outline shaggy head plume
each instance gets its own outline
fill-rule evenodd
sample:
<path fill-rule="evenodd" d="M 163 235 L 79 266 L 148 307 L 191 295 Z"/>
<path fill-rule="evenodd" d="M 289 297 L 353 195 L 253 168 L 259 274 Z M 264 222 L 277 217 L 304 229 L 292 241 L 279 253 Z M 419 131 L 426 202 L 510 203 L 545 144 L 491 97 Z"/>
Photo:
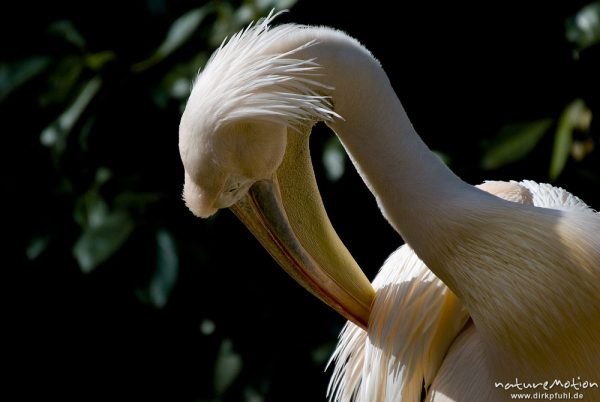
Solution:
<path fill-rule="evenodd" d="M 189 117 L 196 122 L 199 117 L 205 126 L 214 130 L 227 123 L 248 119 L 279 124 L 293 125 L 309 120 L 318 120 L 329 121 L 338 115 L 333 111 L 328 97 L 320 95 L 317 91 L 331 88 L 315 80 L 321 68 L 315 59 L 303 59 L 293 57 L 299 52 L 315 44 L 315 41 L 309 41 L 285 52 L 279 52 L 275 50 L 290 35 L 306 28 L 292 23 L 271 28 L 270 24 L 281 12 L 274 14 L 273 10 L 267 17 L 237 33 L 223 43 L 211 57 L 195 81 L 187 107 Z"/>
<path fill-rule="evenodd" d="M 272 12 L 265 19 L 250 25 L 224 42 L 211 57 L 196 79 L 180 123 L 179 148 L 185 171 L 184 198 L 189 209 L 196 215 L 203 217 L 211 216 L 217 209 L 232 206 L 255 181 L 270 178 L 281 162 L 285 151 L 288 127 L 300 132 L 300 127 L 312 125 L 317 121 L 330 121 L 339 116 L 334 112 L 329 97 L 318 93 L 333 89 L 317 81 L 321 68 L 314 59 L 298 56 L 299 52 L 317 43 L 307 39 L 304 43 L 298 35 L 305 27 L 289 24 L 272 28 L 268 26 L 277 15 Z"/>

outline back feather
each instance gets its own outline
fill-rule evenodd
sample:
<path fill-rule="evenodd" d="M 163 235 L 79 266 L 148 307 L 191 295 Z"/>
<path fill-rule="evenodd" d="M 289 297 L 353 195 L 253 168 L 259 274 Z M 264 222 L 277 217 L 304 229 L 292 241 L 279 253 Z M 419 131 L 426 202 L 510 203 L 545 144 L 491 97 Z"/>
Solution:
<path fill-rule="evenodd" d="M 330 360 L 335 366 L 328 390 L 329 399 L 336 402 L 370 402 L 389 401 L 420 402 L 423 388 L 427 389 L 432 383 L 450 347 L 469 319 L 469 315 L 458 298 L 433 274 L 408 245 L 403 245 L 387 259 L 373 283 L 376 294 L 367 332 L 351 323 L 347 323 L 340 335 L 338 346 Z M 510 201 L 532 204 L 537 207 L 590 212 L 595 212 L 581 200 L 563 189 L 530 181 L 514 182 L 509 183 L 497 182 L 486 182 L 481 188 L 492 191 L 494 184 L 502 184 L 502 197 Z"/>

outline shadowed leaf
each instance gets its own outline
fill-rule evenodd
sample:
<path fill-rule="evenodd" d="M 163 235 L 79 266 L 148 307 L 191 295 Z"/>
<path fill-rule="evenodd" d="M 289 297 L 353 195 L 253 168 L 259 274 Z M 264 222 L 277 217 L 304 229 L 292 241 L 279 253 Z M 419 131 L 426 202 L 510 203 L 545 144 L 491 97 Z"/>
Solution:
<path fill-rule="evenodd" d="M 328 179 L 333 182 L 339 180 L 343 175 L 345 171 L 346 153 L 342 145 L 336 136 L 331 136 L 326 143 L 323 150 L 322 161 L 325 168 L 325 172 Z"/>
<path fill-rule="evenodd" d="M 232 341 L 229 339 L 224 339 L 220 347 L 215 364 L 214 373 L 214 388 L 216 396 L 219 397 L 225 392 L 237 377 L 241 371 L 242 365 L 242 357 L 234 351 Z"/>
<path fill-rule="evenodd" d="M 0 64 L 0 103 L 10 94 L 31 79 L 40 74 L 47 68 L 51 60 L 49 57 L 37 56 L 33 57 L 11 63 L 4 63 Z"/>
<path fill-rule="evenodd" d="M 572 17 L 567 20 L 566 25 L 566 36 L 569 41 L 574 43 L 577 47 L 577 52 L 594 45 L 600 43 L 600 1 L 597 1 L 585 6 Z"/>
<path fill-rule="evenodd" d="M 114 253 L 120 249 L 133 231 L 134 227 L 134 222 L 128 213 L 122 210 L 118 210 L 109 214 L 99 222 L 94 222 L 94 225 L 88 227 L 74 245 L 73 249 L 73 253 L 81 269 L 85 273 L 89 273 L 102 263 L 110 258 Z"/>
<path fill-rule="evenodd" d="M 88 67 L 96 71 L 98 70 L 110 61 L 114 60 L 116 57 L 115 53 L 111 51 L 103 51 L 95 53 L 89 54 L 85 56 L 85 61 Z"/>
<path fill-rule="evenodd" d="M 47 248 L 50 242 L 51 238 L 48 234 L 44 236 L 35 236 L 30 242 L 26 250 L 26 254 L 27 258 L 31 261 L 37 259 Z"/>
<path fill-rule="evenodd" d="M 133 72 L 141 72 L 151 67 L 161 61 L 174 51 L 183 45 L 193 34 L 207 15 L 209 14 L 213 7 L 210 3 L 198 8 L 191 10 L 184 14 L 174 21 L 169 30 L 164 40 L 152 56 L 147 59 L 132 66 Z"/>
<path fill-rule="evenodd" d="M 66 138 L 79 118 L 82 114 L 87 106 L 100 89 L 102 82 L 101 78 L 97 76 L 86 83 L 83 89 L 75 100 L 56 120 L 43 130 L 40 136 L 40 140 L 42 144 L 48 147 L 53 148 L 60 153 L 63 150 L 66 143 Z"/>
<path fill-rule="evenodd" d="M 161 308 L 165 306 L 178 277 L 179 261 L 175 242 L 170 232 L 164 229 L 159 229 L 156 234 L 157 252 L 157 258 L 156 269 L 151 279 L 149 286 L 149 298 L 151 303 L 156 307 Z"/>
<path fill-rule="evenodd" d="M 296 4 L 297 0 L 271 0 L 268 2 L 272 3 L 272 8 L 274 8 L 278 10 L 290 9 L 294 4 Z"/>
<path fill-rule="evenodd" d="M 52 24 L 49 28 L 49 33 L 56 36 L 61 38 L 75 46 L 80 49 L 84 49 L 86 42 L 83 37 L 75 27 L 71 21 L 67 20 L 61 20 Z"/>
<path fill-rule="evenodd" d="M 555 135 L 554 144 L 549 174 L 551 180 L 555 180 L 561 173 L 567 161 L 572 149 L 573 139 L 573 133 L 575 129 L 584 131 L 588 129 L 591 122 L 592 115 L 590 110 L 581 99 L 577 99 L 567 106 L 564 110 L 559 119 L 557 129 Z"/>
<path fill-rule="evenodd" d="M 60 59 L 47 77 L 47 88 L 39 94 L 38 99 L 40 106 L 45 107 L 55 105 L 61 105 L 70 101 L 77 89 L 77 85 L 80 84 L 80 78 L 84 70 L 84 63 L 82 58 L 78 55 L 69 55 Z"/>
<path fill-rule="evenodd" d="M 531 152 L 539 141 L 547 131 L 552 123 L 552 119 L 542 119 L 534 121 L 512 124 L 504 126 L 500 131 L 482 158 L 481 165 L 483 169 L 492 170 L 511 163 L 521 159 Z"/>

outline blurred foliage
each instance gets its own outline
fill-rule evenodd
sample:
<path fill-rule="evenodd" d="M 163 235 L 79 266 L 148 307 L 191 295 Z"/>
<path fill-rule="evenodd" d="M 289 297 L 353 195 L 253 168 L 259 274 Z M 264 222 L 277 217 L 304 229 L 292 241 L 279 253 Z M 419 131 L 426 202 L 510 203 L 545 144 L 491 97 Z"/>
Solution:
<path fill-rule="evenodd" d="M 147 217 L 148 213 L 142 210 L 160 203 L 163 196 L 159 187 L 146 191 L 132 190 L 129 181 L 139 179 L 140 171 L 129 172 L 138 177 L 115 176 L 112 158 L 96 158 L 100 160 L 80 160 L 77 168 L 63 166 L 72 154 L 91 156 L 96 142 L 107 142 L 107 133 L 96 128 L 112 125 L 111 117 L 124 114 L 110 109 L 124 106 L 117 100 L 125 91 L 114 86 L 132 85 L 147 92 L 154 104 L 141 112 L 182 110 L 198 70 L 207 59 L 211 48 L 252 21 L 261 17 L 271 9 L 291 6 L 294 1 L 267 1 L 247 2 L 235 8 L 228 2 L 212 1 L 183 13 L 173 21 L 165 34 L 165 38 L 146 59 L 130 64 L 110 49 L 92 50 L 87 48 L 85 38 L 71 21 L 60 20 L 48 26 L 48 34 L 73 47 L 66 54 L 35 56 L 2 64 L 0 100 L 18 90 L 38 76 L 47 80 L 37 100 L 40 106 L 60 111 L 57 117 L 40 132 L 39 143 L 48 149 L 54 163 L 53 167 L 61 173 L 60 181 L 61 191 L 66 190 L 73 202 L 73 219 L 80 228 L 80 235 L 73 245 L 73 254 L 83 272 L 89 273 L 106 261 L 125 246 L 138 221 Z M 160 285 L 165 280 L 166 271 L 177 271 L 175 246 L 170 233 L 160 226 L 155 228 L 157 239 L 158 261 L 156 274 L 148 285 L 152 294 L 173 287 Z M 186 45 L 190 53 L 191 43 L 200 40 L 209 44 L 195 47 L 201 49 L 186 59 L 168 62 L 168 57 Z M 167 294 L 156 294 L 151 300 L 166 300 Z M 152 76 L 150 69 L 159 69 L 161 63 L 169 64 Z M 127 152 L 135 149 L 122 149 L 125 163 L 128 157 Z M 202 31 L 202 23 L 210 18 L 206 31 Z M 40 251 L 30 253 L 31 258 L 39 258 Z M 83 191 L 74 189 L 81 184 L 88 187 Z M 113 138 L 115 147 L 119 145 L 118 138 Z M 177 131 L 175 123 L 169 131 Z M 35 251 L 39 246 L 32 246 Z"/>
<path fill-rule="evenodd" d="M 554 144 L 551 156 L 548 178 L 552 181 L 556 180 L 563 170 L 570 155 L 579 162 L 594 151 L 594 140 L 588 135 L 585 142 L 575 140 L 576 133 L 589 133 L 592 119 L 592 112 L 581 99 L 577 99 L 565 107 L 555 123 L 552 118 L 509 124 L 502 127 L 487 147 L 487 151 L 483 155 L 481 163 L 482 168 L 488 170 L 497 169 L 505 165 L 521 160 L 530 154 L 544 135 L 554 131 Z M 553 123 L 555 124 L 554 130 L 549 130 Z"/>
<path fill-rule="evenodd" d="M 484 111 L 478 99 L 458 95 L 438 108 L 435 99 L 443 99 L 443 87 L 432 93 L 424 84 L 435 80 L 425 69 L 413 80 L 407 61 L 394 61 L 396 47 L 405 46 L 416 67 L 422 55 L 432 65 L 432 47 L 453 29 L 460 30 L 453 22 L 429 13 L 428 7 L 404 10 L 406 28 L 388 16 L 362 16 L 368 11 L 333 2 L 330 6 L 303 0 L 191 1 L 146 0 L 117 5 L 101 3 L 77 6 L 65 3 L 37 5 L 35 20 L 25 2 L 12 18 L 24 24 L 13 32 L 3 25 L 3 56 L 0 60 L 0 115 L 9 146 L 3 166 L 5 208 L 14 227 L 8 235 L 17 255 L 7 270 L 16 272 L 20 289 L 14 300 L 16 321 L 13 326 L 14 374 L 21 382 L 24 399 L 36 392 L 80 400 L 100 400 L 117 392 L 134 400 L 235 401 L 323 400 L 329 373 L 321 373 L 343 321 L 287 278 L 229 213 L 221 213 L 207 221 L 198 221 L 187 211 L 180 198 L 183 175 L 177 147 L 177 126 L 194 78 L 213 50 L 229 35 L 274 9 L 294 8 L 279 19 L 343 27 L 362 40 L 380 57 L 413 121 L 426 140 L 449 165 L 468 181 L 503 179 L 551 181 L 572 191 L 596 208 L 600 208 L 598 154 L 600 3 L 581 3 L 577 8 L 561 9 L 553 26 L 562 33 L 546 46 L 567 49 L 560 60 L 569 67 L 564 88 L 557 77 L 548 80 L 545 90 L 556 95 L 550 103 L 536 106 L 530 114 L 521 94 L 509 94 L 517 111 L 500 120 L 478 124 L 477 115 L 455 117 L 464 110 Z M 384 221 L 336 137 L 318 124 L 312 143 L 316 171 L 327 205 L 343 205 L 331 209 L 332 220 L 369 276 L 400 241 Z M 421 29 L 431 29 L 437 40 L 410 36 Z M 399 37 L 395 47 L 380 39 L 390 32 Z M 410 15 L 428 15 L 428 28 Z M 365 248 L 363 232 L 377 232 Z M 346 7 L 347 17 L 339 16 L 339 7 Z M 501 111 L 506 101 L 497 101 L 495 107 Z M 491 41 L 479 47 L 496 49 Z M 535 45 L 527 45 L 526 52 L 536 52 Z M 57 361 L 67 368 L 57 373 Z M 86 388 L 82 395 L 75 385 Z"/>
<path fill-rule="evenodd" d="M 481 165 L 483 169 L 492 170 L 525 158 L 533 151 L 543 136 L 554 133 L 554 141 L 549 164 L 548 177 L 549 181 L 556 181 L 563 171 L 570 156 L 576 161 L 581 162 L 586 158 L 598 158 L 597 152 L 593 155 L 598 139 L 597 132 L 594 137 L 590 132 L 592 123 L 593 113 L 586 103 L 584 99 L 576 98 L 564 107 L 560 115 L 537 120 L 515 123 L 510 123 L 500 129 L 497 136 L 490 141 L 483 155 Z M 579 59 L 581 53 L 591 48 L 597 55 L 600 42 L 600 2 L 594 2 L 583 7 L 573 15 L 568 17 L 565 22 L 565 37 L 574 44 L 573 55 L 575 59 Z M 584 83 L 598 90 L 599 75 L 595 74 L 590 82 Z M 591 65 L 590 60 L 585 60 Z"/>
<path fill-rule="evenodd" d="M 541 120 L 522 122 L 520 123 L 508 124 L 500 129 L 497 136 L 489 146 L 487 152 L 482 155 L 482 168 L 490 170 L 496 169 L 504 165 L 520 160 L 533 150 L 552 123 L 552 119 L 541 119 Z"/>
<path fill-rule="evenodd" d="M 582 8 L 574 15 L 568 18 L 566 25 L 566 38 L 575 44 L 574 54 L 577 58 L 579 53 L 584 50 L 600 43 L 600 2 L 596 1 L 589 4 Z"/>

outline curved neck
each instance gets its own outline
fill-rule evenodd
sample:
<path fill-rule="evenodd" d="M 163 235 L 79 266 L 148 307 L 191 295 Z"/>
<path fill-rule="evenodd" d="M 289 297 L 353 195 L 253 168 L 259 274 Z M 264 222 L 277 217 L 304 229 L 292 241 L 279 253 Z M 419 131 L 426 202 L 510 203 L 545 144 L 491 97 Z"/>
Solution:
<path fill-rule="evenodd" d="M 585 286 L 579 273 L 581 268 L 565 257 L 575 253 L 554 239 L 561 238 L 558 227 L 571 225 L 560 213 L 530 208 L 502 200 L 465 183 L 448 169 L 436 155 L 431 152 L 418 136 L 410 122 L 385 73 L 375 58 L 356 41 L 339 32 L 321 28 L 310 28 L 294 38 L 300 43 L 318 42 L 300 51 L 306 59 L 315 59 L 323 68 L 323 75 L 315 78 L 331 88 L 326 95 L 331 97 L 334 111 L 343 118 L 328 123 L 341 140 L 361 176 L 375 197 L 385 217 L 434 273 L 451 288 L 465 304 L 488 344 L 510 354 L 508 358 L 525 365 L 536 364 L 538 368 L 550 367 L 551 373 L 568 372 L 575 367 L 582 367 L 580 372 L 589 373 L 593 366 L 580 366 L 580 359 L 586 349 L 593 357 L 600 353 L 592 341 L 598 332 L 597 325 L 585 327 L 590 321 L 589 316 L 598 317 L 597 312 L 589 313 L 587 298 L 598 297 L 594 286 Z M 563 356 L 560 365 L 535 360 L 530 351 L 538 350 L 541 357 L 556 356 L 555 349 L 566 339 L 573 338 L 572 331 L 559 327 L 549 330 L 545 322 L 561 322 L 560 310 L 551 306 L 562 306 L 564 299 L 557 293 L 531 292 L 531 289 L 554 289 L 572 283 L 581 283 L 582 294 L 566 314 L 580 324 L 573 326 L 580 330 L 574 342 L 585 346 L 564 348 L 574 356 Z M 531 311 L 543 312 L 545 319 L 535 322 L 530 321 Z M 538 275 L 542 267 L 547 275 Z M 548 244 L 555 245 L 554 249 L 548 249 Z M 589 268 L 597 265 L 587 262 Z"/>
<path fill-rule="evenodd" d="M 375 197 L 382 212 L 395 229 L 422 256 L 431 249 L 432 236 L 439 232 L 435 227 L 447 216 L 454 214 L 452 201 L 469 193 L 479 193 L 452 173 L 435 154 L 430 151 L 417 134 L 393 89 L 387 76 L 377 60 L 357 41 L 339 32 L 321 28 L 305 29 L 305 37 L 299 37 L 298 41 L 316 40 L 316 44 L 303 50 L 303 57 L 314 58 L 323 68 L 323 76 L 316 78 L 333 89 L 326 95 L 331 96 L 334 111 L 343 117 L 328 124 L 336 133 L 345 147 L 359 173 Z"/>

